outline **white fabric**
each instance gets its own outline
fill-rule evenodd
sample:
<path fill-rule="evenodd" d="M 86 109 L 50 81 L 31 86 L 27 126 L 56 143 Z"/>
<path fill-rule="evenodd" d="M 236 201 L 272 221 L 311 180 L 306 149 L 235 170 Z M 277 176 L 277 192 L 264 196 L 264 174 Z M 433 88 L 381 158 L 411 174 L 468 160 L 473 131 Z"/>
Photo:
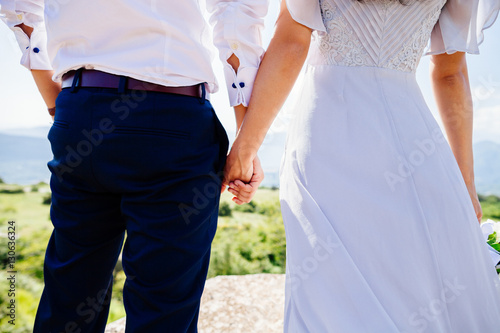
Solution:
<path fill-rule="evenodd" d="M 280 176 L 280 193 L 287 240 L 287 279 L 285 297 L 285 332 L 426 333 L 448 333 L 497 332 L 500 325 L 500 280 L 494 268 L 458 165 L 437 123 L 426 105 L 416 81 L 414 58 L 422 54 L 444 1 L 440 0 L 417 1 L 405 6 L 396 1 L 321 0 L 321 10 L 327 33 L 314 41 L 293 114 L 294 118 L 288 135 Z M 408 43 L 416 44 L 408 49 Z"/>
<path fill-rule="evenodd" d="M 418 6 L 413 7 L 414 11 L 402 11 L 403 6 L 397 1 L 389 0 L 359 1 L 323 1 L 321 8 L 327 33 L 319 36 L 317 43 L 319 52 L 313 52 L 309 60 L 310 63 L 346 66 L 373 66 L 405 71 L 414 72 L 421 58 L 423 50 L 428 43 L 431 31 L 439 17 L 444 1 L 424 1 Z M 401 36 L 403 30 L 405 35 Z"/>
<path fill-rule="evenodd" d="M 55 69 L 54 81 L 59 81 L 64 73 L 83 66 L 168 86 L 188 86 L 207 81 L 207 90 L 212 93 L 218 90 L 216 79 L 211 67 L 210 32 L 201 11 L 199 0 L 176 0 L 154 1 L 145 0 L 67 1 L 63 2 L 48 0 L 0 0 L 2 19 L 15 33 L 23 53 L 21 64 L 30 69 Z M 254 79 L 264 51 L 261 45 L 261 33 L 263 26 L 263 19 L 267 13 L 268 0 L 206 0 L 207 8 L 211 14 L 211 21 L 214 26 L 214 43 L 218 48 L 224 64 L 231 106 L 242 104 L 247 105 L 251 94 Z M 233 53 L 239 57 L 240 65 L 237 74 L 225 60 Z M 31 40 L 15 25 L 23 23 L 34 28 Z M 44 24 L 44 2 L 46 22 Z"/>
<path fill-rule="evenodd" d="M 22 53 L 21 64 L 29 69 L 42 70 L 47 69 L 51 69 L 48 52 L 46 46 L 47 42 L 46 38 L 46 34 L 43 16 L 43 2 L 39 1 L 10 1 L 0 0 L 0 17 L 14 33 Z M 16 25 L 23 23 L 34 28 L 31 39 Z M 37 53 L 33 52 L 34 49 L 38 49 Z"/>
<path fill-rule="evenodd" d="M 442 13 L 432 33 L 430 47 L 426 54 L 432 54 L 453 53 L 459 51 L 474 54 L 478 54 L 479 50 L 478 46 L 483 42 L 483 30 L 491 26 L 497 18 L 500 7 L 500 0 L 448 0 L 442 11 Z"/>
<path fill-rule="evenodd" d="M 485 242 L 486 241 L 488 240 L 490 235 L 496 232 L 496 236 L 500 235 L 500 222 L 496 222 L 492 220 L 488 220 L 485 222 L 481 223 L 481 228 Z M 498 265 L 500 262 L 500 253 L 493 248 L 494 247 L 489 246 L 490 255 L 494 265 Z"/>
<path fill-rule="evenodd" d="M 286 0 L 287 8 L 292 18 L 299 23 L 319 32 L 326 32 L 323 22 L 319 2 L 316 0 Z"/>

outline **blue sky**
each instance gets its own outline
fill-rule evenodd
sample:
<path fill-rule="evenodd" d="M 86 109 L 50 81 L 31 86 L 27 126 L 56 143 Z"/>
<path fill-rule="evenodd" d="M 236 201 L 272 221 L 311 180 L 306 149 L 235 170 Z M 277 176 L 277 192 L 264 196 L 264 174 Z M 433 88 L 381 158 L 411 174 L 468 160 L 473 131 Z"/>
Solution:
<path fill-rule="evenodd" d="M 26 128 L 40 126 L 48 126 L 50 122 L 45 106 L 28 71 L 19 64 L 21 53 L 12 33 L 4 24 L 0 24 L 0 95 L 1 99 L 0 118 L 0 129 Z M 475 111 L 474 124 L 475 133 L 474 141 L 492 140 L 500 144 L 500 66 L 498 61 L 500 53 L 500 25 L 498 21 L 493 27 L 485 31 L 485 42 L 480 46 L 481 55 L 468 55 L 469 74 L 474 100 Z M 228 107 L 227 93 L 225 91 L 225 85 L 221 84 L 221 90 L 212 96 L 212 102 L 224 126 L 229 129 L 234 129 L 234 118 L 232 109 Z M 432 112 L 437 116 L 436 108 L 432 94 L 429 77 L 429 57 L 424 57 L 421 62 L 417 74 L 419 84 Z M 264 43 L 268 43 L 272 35 L 273 25 L 278 11 L 279 1 L 272 0 L 269 14 L 266 20 L 266 29 L 264 35 Z M 222 68 L 217 56 L 214 60 L 214 68 L 220 84 L 224 82 Z M 273 130 L 278 131 L 284 130 L 285 126 L 275 126 Z M 284 123 L 279 119 L 277 123 Z"/>

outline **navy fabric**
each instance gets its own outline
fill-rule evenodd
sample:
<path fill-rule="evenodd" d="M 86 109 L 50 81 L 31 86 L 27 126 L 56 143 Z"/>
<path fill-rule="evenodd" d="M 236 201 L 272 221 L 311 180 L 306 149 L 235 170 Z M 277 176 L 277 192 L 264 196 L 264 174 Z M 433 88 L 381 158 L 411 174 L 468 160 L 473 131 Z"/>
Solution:
<path fill-rule="evenodd" d="M 228 146 L 227 136 L 209 102 L 194 97 L 142 91 L 126 91 L 121 93 L 116 89 L 76 87 L 62 90 L 56 104 L 57 112 L 49 136 L 54 157 L 48 164 L 52 174 L 51 182 L 52 196 L 51 217 L 54 229 L 48 245 L 44 268 L 45 285 L 35 321 L 34 332 L 103 332 L 107 320 L 112 287 L 112 274 L 125 238 L 122 261 L 127 278 L 123 293 L 125 308 L 127 313 L 126 332 L 196 332 L 200 299 L 207 274 L 211 243 L 216 230 L 221 181 L 221 175 Z"/>

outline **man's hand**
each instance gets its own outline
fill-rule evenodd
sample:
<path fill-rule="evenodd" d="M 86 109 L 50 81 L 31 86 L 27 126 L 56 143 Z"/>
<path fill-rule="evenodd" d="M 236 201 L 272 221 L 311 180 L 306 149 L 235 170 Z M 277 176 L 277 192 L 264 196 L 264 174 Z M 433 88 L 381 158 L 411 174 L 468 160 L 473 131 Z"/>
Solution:
<path fill-rule="evenodd" d="M 235 196 L 232 200 L 239 205 L 250 202 L 264 178 L 264 173 L 261 166 L 259 158 L 255 157 L 250 166 L 246 167 L 239 163 L 233 164 L 231 162 L 232 160 L 231 153 L 228 157 L 224 174 L 223 190 L 225 189 L 226 185 L 229 186 L 228 191 Z M 246 183 L 239 178 L 230 178 L 239 172 L 237 170 L 243 171 L 242 175 L 249 173 L 252 175 Z"/>

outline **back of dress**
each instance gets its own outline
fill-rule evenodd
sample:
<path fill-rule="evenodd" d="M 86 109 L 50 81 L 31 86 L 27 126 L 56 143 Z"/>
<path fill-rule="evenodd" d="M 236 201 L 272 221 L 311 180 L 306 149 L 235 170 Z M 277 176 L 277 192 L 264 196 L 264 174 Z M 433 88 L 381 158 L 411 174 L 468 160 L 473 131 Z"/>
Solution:
<path fill-rule="evenodd" d="M 500 283 L 481 232 L 464 180 L 455 158 L 436 121 L 428 108 L 417 84 L 415 70 L 423 53 L 434 54 L 459 51 L 475 53 L 482 39 L 482 29 L 491 23 L 500 8 L 500 0 L 408 0 L 406 5 L 397 0 L 286 0 L 292 18 L 316 31 L 308 62 L 292 107 L 294 116 L 290 126 L 280 177 L 281 209 L 287 237 L 287 274 L 284 331 L 288 333 L 318 332 L 393 333 L 439 332 L 448 333 L 497 332 L 500 325 Z"/>
<path fill-rule="evenodd" d="M 497 0 L 405 0 L 401 2 L 397 0 L 287 0 L 288 9 L 295 20 L 317 31 L 320 35 L 315 41 L 309 63 L 344 66 L 365 66 L 386 68 L 408 72 L 414 72 L 427 46 L 427 54 L 451 53 L 459 51 L 477 54 L 479 45 L 483 38 L 482 30 L 490 26 L 495 20 L 499 5 Z"/>
<path fill-rule="evenodd" d="M 357 1 L 349 0 L 321 0 L 321 11 L 326 31 L 317 41 L 317 52 L 311 61 L 317 64 L 323 64 L 345 66 L 361 66 L 380 67 L 409 72 L 415 71 L 419 61 L 428 43 L 431 32 L 438 19 L 445 0 L 437 0 L 415 1 L 406 5 L 394 0 Z"/>

